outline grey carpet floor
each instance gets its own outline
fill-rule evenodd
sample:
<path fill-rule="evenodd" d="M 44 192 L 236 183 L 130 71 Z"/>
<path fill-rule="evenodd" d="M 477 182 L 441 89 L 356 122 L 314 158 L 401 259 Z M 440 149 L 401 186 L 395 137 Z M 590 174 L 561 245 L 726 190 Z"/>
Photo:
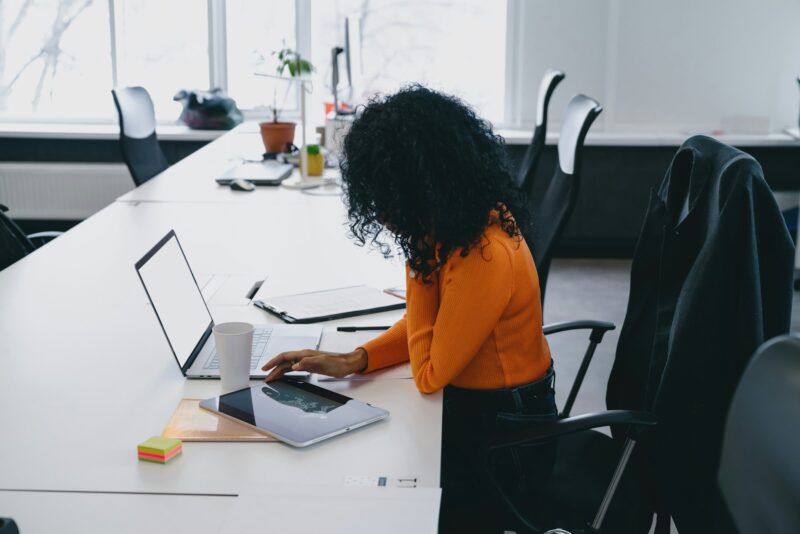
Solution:
<path fill-rule="evenodd" d="M 607 334 L 595 355 L 573 409 L 574 414 L 605 409 L 605 389 L 612 364 L 620 329 L 624 320 L 628 300 L 630 260 L 558 259 L 553 262 L 549 276 L 545 303 L 544 324 L 580 319 L 594 319 L 612 322 L 617 325 L 617 329 Z M 557 375 L 557 399 L 559 407 L 563 405 L 588 342 L 588 332 L 569 332 L 548 336 Z M 791 332 L 800 332 L 800 292 L 794 292 Z"/>

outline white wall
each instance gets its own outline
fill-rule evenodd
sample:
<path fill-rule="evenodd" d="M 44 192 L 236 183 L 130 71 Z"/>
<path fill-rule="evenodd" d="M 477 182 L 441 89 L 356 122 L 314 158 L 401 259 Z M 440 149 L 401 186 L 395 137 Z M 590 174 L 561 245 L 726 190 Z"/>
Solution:
<path fill-rule="evenodd" d="M 767 118 L 773 132 L 797 124 L 800 95 L 795 77 L 800 74 L 800 0 L 510 0 L 517 1 L 518 30 L 517 45 L 519 72 L 518 121 L 526 127 L 532 125 L 535 115 L 535 100 L 540 78 L 548 67 L 560 68 L 568 73 L 551 102 L 551 124 L 556 127 L 569 96 L 582 92 L 594 97 L 606 108 L 594 130 L 666 132 L 702 131 L 720 128 L 725 120 L 735 116 L 759 116 Z"/>

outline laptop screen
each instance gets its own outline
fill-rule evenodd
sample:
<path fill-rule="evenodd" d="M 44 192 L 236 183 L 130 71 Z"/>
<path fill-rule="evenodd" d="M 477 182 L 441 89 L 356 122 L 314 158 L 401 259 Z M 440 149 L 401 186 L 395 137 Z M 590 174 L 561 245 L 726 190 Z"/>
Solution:
<path fill-rule="evenodd" d="M 212 319 L 187 261 L 180 246 L 176 235 L 171 231 L 160 243 L 135 265 L 166 336 L 181 367 L 184 366 L 211 323 Z"/>

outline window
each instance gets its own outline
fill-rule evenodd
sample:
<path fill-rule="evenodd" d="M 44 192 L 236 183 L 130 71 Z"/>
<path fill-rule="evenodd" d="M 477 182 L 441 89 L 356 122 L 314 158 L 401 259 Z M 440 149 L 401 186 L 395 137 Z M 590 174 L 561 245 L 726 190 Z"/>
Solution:
<path fill-rule="evenodd" d="M 98 102 L 110 103 L 111 48 L 108 21 L 108 3 L 96 0 L 64 0 L 56 2 L 34 2 L 30 0 L 0 1 L 0 115 L 11 120 L 23 120 L 41 117 L 59 117 L 65 119 L 94 119 L 111 116 L 113 107 L 98 106 Z"/>
<path fill-rule="evenodd" d="M 331 47 L 344 45 L 344 17 L 356 14 L 361 22 L 361 73 L 352 98 L 357 104 L 377 92 L 389 92 L 414 81 L 459 95 L 491 121 L 502 120 L 505 77 L 506 3 L 477 0 L 433 0 L 427 3 L 405 0 L 259 0 L 169 0 L 0 0 L 0 120 L 116 121 L 110 90 L 114 85 L 144 85 L 152 95 L 159 121 L 175 121 L 181 107 L 171 99 L 178 90 L 223 87 L 242 108 L 258 116 L 266 115 L 266 107 L 275 101 L 287 117 L 298 116 L 298 87 L 256 73 L 274 74 L 276 60 L 271 53 L 284 47 L 298 49 L 315 64 L 313 93 L 307 102 L 309 125 L 322 123 L 325 102 L 332 101 L 331 74 Z"/>
<path fill-rule="evenodd" d="M 297 109 L 296 92 L 289 83 L 257 76 L 253 73 L 275 74 L 276 61 L 271 52 L 285 47 L 296 48 L 295 29 L 295 2 L 285 1 L 264 1 L 228 0 L 226 6 L 227 64 L 227 81 L 228 91 L 236 100 L 238 105 L 244 109 L 263 108 L 272 103 L 274 97 L 277 101 L 277 105 L 289 110 Z"/>
<path fill-rule="evenodd" d="M 476 108 L 483 117 L 497 122 L 503 119 L 505 75 L 506 3 L 477 0 L 410 2 L 402 0 L 340 0 L 336 2 L 314 2 L 311 16 L 312 53 L 315 65 L 324 75 L 325 99 L 330 99 L 330 55 L 332 46 L 344 44 L 344 17 L 355 14 L 361 21 L 362 87 L 356 87 L 356 99 L 361 101 L 373 94 L 391 92 L 406 84 L 417 82 L 457 95 Z M 319 90 L 314 96 L 322 97 Z"/>
<path fill-rule="evenodd" d="M 175 0 L 163 1 L 141 0 L 114 0 L 114 30 L 116 51 L 117 86 L 140 85 L 146 87 L 154 102 L 158 119 L 174 120 L 180 115 L 181 105 L 171 100 L 180 89 L 207 89 L 209 82 L 208 10 L 206 4 L 195 0 Z M 110 82 L 106 82 L 106 90 Z"/>

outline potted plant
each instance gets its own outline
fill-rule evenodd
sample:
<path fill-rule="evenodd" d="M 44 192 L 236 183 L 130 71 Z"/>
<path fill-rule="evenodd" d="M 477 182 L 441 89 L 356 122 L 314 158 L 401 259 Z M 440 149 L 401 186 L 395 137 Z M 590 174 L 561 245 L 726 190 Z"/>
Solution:
<path fill-rule="evenodd" d="M 272 104 L 269 108 L 272 114 L 272 121 L 259 123 L 260 129 L 265 148 L 268 153 L 277 153 L 286 151 L 287 147 L 291 145 L 294 139 L 296 123 L 290 122 L 282 122 L 278 120 L 289 91 L 293 84 L 289 82 L 280 107 L 277 102 L 277 86 L 274 91 Z M 296 51 L 288 47 L 272 53 L 278 58 L 278 65 L 276 71 L 279 77 L 283 77 L 287 70 L 291 80 L 302 75 L 312 73 L 314 69 L 313 65 Z"/>

